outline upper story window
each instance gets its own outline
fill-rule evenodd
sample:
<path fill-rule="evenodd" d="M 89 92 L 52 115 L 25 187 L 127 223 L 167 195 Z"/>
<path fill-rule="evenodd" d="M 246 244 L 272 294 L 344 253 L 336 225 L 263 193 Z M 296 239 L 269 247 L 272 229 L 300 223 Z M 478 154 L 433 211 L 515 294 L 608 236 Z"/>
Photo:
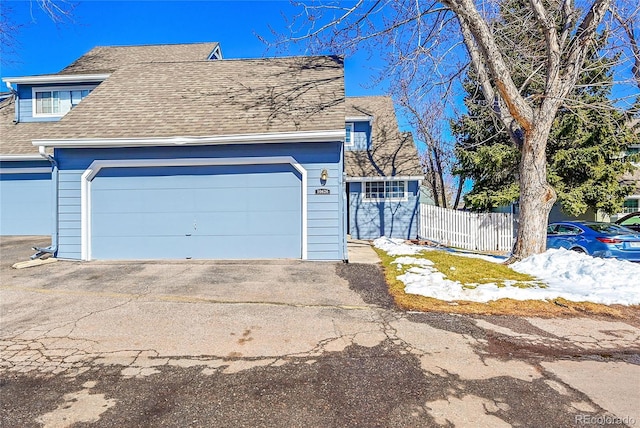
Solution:
<path fill-rule="evenodd" d="M 92 91 L 93 87 L 82 87 L 64 88 L 59 87 L 55 88 L 33 88 L 33 117 L 40 117 L 63 116 L 74 107 Z"/>
<path fill-rule="evenodd" d="M 349 147 L 353 147 L 354 145 L 354 124 L 352 123 L 346 123 L 345 128 L 346 135 L 345 136 L 345 146 Z"/>
<path fill-rule="evenodd" d="M 393 181 L 373 181 L 364 183 L 364 200 L 367 201 L 392 200 L 403 200 L 407 199 L 407 181 Z"/>

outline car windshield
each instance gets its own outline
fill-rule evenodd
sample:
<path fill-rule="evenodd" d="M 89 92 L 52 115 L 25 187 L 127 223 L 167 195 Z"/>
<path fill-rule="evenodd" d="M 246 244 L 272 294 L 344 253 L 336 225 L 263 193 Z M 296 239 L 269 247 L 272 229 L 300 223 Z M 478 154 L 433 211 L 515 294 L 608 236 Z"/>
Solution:
<path fill-rule="evenodd" d="M 586 226 L 597 232 L 610 235 L 633 234 L 635 232 L 625 227 L 616 224 L 608 223 L 586 223 Z"/>
<path fill-rule="evenodd" d="M 620 222 L 619 224 L 624 225 L 640 225 L 640 215 L 633 215 L 635 216 L 630 216 L 630 217 Z"/>

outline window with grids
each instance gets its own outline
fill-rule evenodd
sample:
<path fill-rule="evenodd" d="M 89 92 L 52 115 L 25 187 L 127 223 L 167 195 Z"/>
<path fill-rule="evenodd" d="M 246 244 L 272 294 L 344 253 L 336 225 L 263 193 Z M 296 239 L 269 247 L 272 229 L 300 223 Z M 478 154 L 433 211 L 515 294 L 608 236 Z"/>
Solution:
<path fill-rule="evenodd" d="M 51 89 L 34 89 L 33 100 L 34 98 L 34 106 L 33 111 L 34 117 L 41 116 L 62 116 L 68 112 L 74 107 L 91 92 L 92 88 L 71 88 L 63 90 Z"/>
<path fill-rule="evenodd" d="M 365 191 L 364 200 L 398 200 L 406 198 L 406 181 L 375 181 L 373 182 L 364 182 L 364 189 Z"/>
<path fill-rule="evenodd" d="M 346 123 L 345 126 L 345 134 L 346 132 L 345 139 L 345 146 L 352 147 L 354 144 L 354 124 L 352 123 Z"/>
<path fill-rule="evenodd" d="M 623 213 L 630 213 L 635 212 L 640 210 L 639 205 L 640 200 L 638 199 L 627 199 L 624 201 L 623 208 Z"/>

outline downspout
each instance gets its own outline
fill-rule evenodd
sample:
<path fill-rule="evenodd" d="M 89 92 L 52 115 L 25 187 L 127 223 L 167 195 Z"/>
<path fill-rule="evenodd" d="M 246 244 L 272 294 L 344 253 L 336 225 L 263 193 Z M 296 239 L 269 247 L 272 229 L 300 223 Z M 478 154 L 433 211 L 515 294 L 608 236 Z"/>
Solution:
<path fill-rule="evenodd" d="M 40 155 L 51 163 L 52 167 L 52 181 L 54 188 L 54 206 L 52 241 L 51 245 L 45 248 L 33 247 L 33 250 L 37 251 L 37 253 L 31 256 L 31 259 L 35 259 L 47 254 L 56 255 L 58 248 L 59 229 L 58 225 L 59 213 L 59 200 L 58 193 L 59 195 L 58 184 L 58 164 L 54 157 L 46 152 L 46 146 L 39 146 L 38 150 Z"/>
<path fill-rule="evenodd" d="M 13 88 L 13 87 L 9 81 L 5 81 L 6 86 L 13 95 L 15 100 L 15 105 L 14 124 L 16 124 L 20 122 L 20 116 L 19 99 L 19 95 L 17 90 Z"/>
<path fill-rule="evenodd" d="M 342 244 L 343 263 L 348 263 L 348 259 L 347 230 L 347 206 L 348 202 L 346 181 L 345 160 L 345 153 L 344 140 L 341 145 L 341 156 L 342 170 L 340 176 L 340 192 L 342 195 L 342 201 L 340 213 L 342 220 L 341 228 L 342 230 L 341 236 L 343 237 Z"/>

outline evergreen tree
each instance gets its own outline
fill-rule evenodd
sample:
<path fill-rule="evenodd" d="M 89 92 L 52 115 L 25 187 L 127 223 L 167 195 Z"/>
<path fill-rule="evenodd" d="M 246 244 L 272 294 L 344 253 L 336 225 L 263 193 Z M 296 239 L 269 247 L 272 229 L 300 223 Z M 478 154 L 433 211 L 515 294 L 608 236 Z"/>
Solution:
<path fill-rule="evenodd" d="M 631 161 L 639 159 L 623 155 L 629 144 L 640 144 L 640 136 L 625 125 L 629 118 L 613 106 L 610 100 L 611 85 L 592 85 L 593 82 L 611 81 L 612 67 L 616 59 L 604 58 L 594 49 L 585 65 L 586 72 L 569 98 L 559 110 L 549 136 L 546 153 L 548 182 L 554 187 L 564 212 L 576 216 L 584 213 L 589 209 L 611 213 L 620 212 L 624 198 L 633 191 L 633 187 L 620 182 L 621 174 L 634 169 Z M 464 102 L 468 112 L 450 125 L 457 141 L 455 151 L 458 162 L 455 172 L 473 180 L 473 188 L 465 197 L 465 206 L 477 210 L 487 210 L 515 202 L 519 199 L 518 170 L 520 151 L 513 144 L 507 132 L 496 119 L 483 97 L 473 73 L 468 73 L 464 86 L 467 93 Z M 517 76 L 518 84 L 537 86 L 539 82 L 527 81 L 526 69 Z M 503 21 L 502 25 L 509 29 L 514 28 Z"/>

